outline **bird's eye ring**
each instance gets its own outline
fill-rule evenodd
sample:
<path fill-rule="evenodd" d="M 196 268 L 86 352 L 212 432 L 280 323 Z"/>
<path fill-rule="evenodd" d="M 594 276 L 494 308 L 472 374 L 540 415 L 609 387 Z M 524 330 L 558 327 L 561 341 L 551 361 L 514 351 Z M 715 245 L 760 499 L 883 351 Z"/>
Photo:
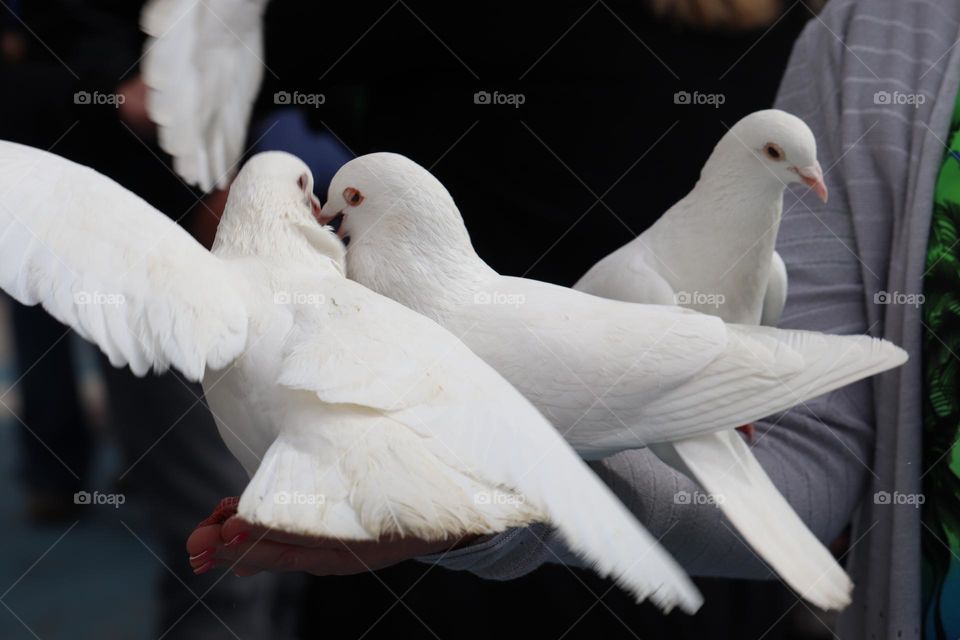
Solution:
<path fill-rule="evenodd" d="M 298 186 L 301 190 L 306 191 L 307 187 L 307 178 L 306 174 L 299 175 L 299 177 L 297 182 Z"/>
<path fill-rule="evenodd" d="M 780 146 L 774 143 L 767 143 L 763 148 L 763 153 L 769 158 L 775 161 L 779 161 L 784 160 L 785 154 Z"/>
<path fill-rule="evenodd" d="M 346 202 L 352 206 L 356 206 L 362 203 L 364 196 L 356 189 L 351 187 L 347 187 L 343 193 L 343 197 Z"/>

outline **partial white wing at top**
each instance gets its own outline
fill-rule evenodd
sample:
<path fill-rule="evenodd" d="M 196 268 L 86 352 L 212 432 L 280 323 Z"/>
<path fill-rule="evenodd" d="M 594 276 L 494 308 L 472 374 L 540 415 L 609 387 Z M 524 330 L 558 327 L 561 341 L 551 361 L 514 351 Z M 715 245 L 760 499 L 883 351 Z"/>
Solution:
<path fill-rule="evenodd" d="M 207 366 L 218 369 L 230 364 L 246 346 L 248 316 L 241 283 L 230 270 L 175 223 L 134 194 L 99 173 L 48 152 L 0 140 L 0 287 L 24 305 L 41 304 L 51 315 L 100 347 L 115 367 L 128 364 L 137 375 L 174 366 L 192 380 L 200 380 Z"/>
<path fill-rule="evenodd" d="M 144 8 L 141 18 L 142 28 L 148 35 L 142 69 L 144 80 L 150 88 L 147 105 L 150 116 L 158 126 L 159 145 L 174 157 L 174 168 L 185 180 L 206 190 L 226 187 L 243 153 L 251 111 L 263 77 L 262 15 L 268 0 L 151 0 Z"/>

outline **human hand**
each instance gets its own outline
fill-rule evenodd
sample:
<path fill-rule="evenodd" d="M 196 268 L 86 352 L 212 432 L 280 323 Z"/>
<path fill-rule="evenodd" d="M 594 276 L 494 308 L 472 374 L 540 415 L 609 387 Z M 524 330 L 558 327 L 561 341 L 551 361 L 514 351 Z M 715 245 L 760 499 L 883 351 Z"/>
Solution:
<path fill-rule="evenodd" d="M 156 135 L 156 124 L 150 119 L 146 104 L 149 89 L 139 74 L 119 84 L 116 90 L 117 94 L 122 97 L 117 106 L 120 119 L 139 135 L 145 137 L 152 137 Z"/>
<path fill-rule="evenodd" d="M 657 14 L 666 16 L 679 23 L 700 28 L 711 29 L 744 30 L 761 28 L 771 25 L 783 9 L 782 3 L 778 0 L 649 0 L 654 10 Z"/>
<path fill-rule="evenodd" d="M 381 569 L 418 556 L 450 550 L 474 542 L 476 536 L 440 541 L 428 541 L 410 538 L 401 538 L 379 541 L 352 541 L 329 538 L 313 538 L 256 527 L 234 515 L 221 522 L 207 520 L 195 529 L 187 541 L 187 549 L 194 572 L 200 575 L 216 567 L 227 567 L 239 576 L 249 576 L 264 571 L 300 571 L 320 576 L 331 575 L 349 575 Z"/>

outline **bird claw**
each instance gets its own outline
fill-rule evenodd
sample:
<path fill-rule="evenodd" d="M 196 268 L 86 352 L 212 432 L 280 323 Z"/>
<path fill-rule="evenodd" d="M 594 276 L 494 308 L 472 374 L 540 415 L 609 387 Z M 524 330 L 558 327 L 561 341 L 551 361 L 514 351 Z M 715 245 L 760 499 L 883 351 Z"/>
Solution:
<path fill-rule="evenodd" d="M 753 424 L 748 424 L 737 428 L 737 430 L 744 434 L 748 443 L 753 443 L 756 430 Z"/>
<path fill-rule="evenodd" d="M 210 516 L 209 516 L 198 524 L 197 527 L 201 527 L 221 524 L 231 517 L 236 514 L 239 502 L 239 497 L 228 497 L 221 500 Z"/>

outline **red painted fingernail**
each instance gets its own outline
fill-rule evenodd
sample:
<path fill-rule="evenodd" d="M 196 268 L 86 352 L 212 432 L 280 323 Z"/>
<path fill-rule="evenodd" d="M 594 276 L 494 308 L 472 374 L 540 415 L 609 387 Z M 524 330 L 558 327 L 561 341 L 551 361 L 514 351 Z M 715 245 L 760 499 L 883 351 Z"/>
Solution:
<path fill-rule="evenodd" d="M 201 552 L 193 556 L 190 556 L 189 559 L 191 562 L 200 560 L 212 555 L 216 550 L 212 547 L 208 547 Z"/>
<path fill-rule="evenodd" d="M 245 532 L 242 532 L 238 534 L 224 545 L 225 547 L 230 548 L 234 547 L 238 545 L 248 539 L 249 534 Z"/>
<path fill-rule="evenodd" d="M 193 570 L 196 575 L 200 575 L 204 574 L 214 567 L 214 561 L 207 561 L 199 567 Z"/>

